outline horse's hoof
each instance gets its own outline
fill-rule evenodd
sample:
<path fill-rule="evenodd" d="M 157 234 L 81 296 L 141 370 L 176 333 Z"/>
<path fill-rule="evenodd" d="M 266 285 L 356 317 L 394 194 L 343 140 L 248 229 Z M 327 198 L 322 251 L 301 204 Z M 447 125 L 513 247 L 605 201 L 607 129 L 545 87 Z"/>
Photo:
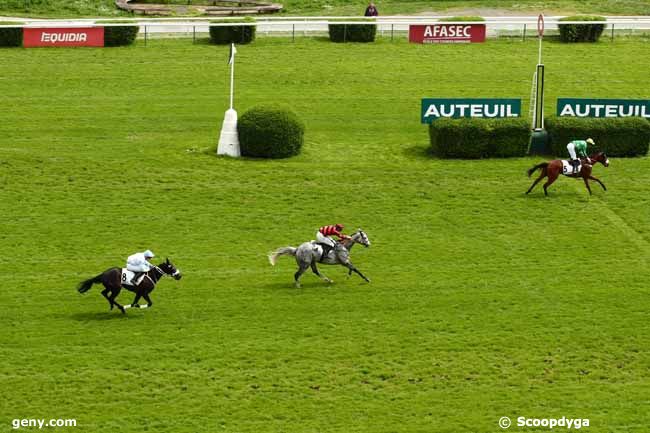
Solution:
<path fill-rule="evenodd" d="M 123 307 L 120 307 L 120 311 L 121 311 L 123 315 L 124 313 L 125 315 L 126 311 Z"/>

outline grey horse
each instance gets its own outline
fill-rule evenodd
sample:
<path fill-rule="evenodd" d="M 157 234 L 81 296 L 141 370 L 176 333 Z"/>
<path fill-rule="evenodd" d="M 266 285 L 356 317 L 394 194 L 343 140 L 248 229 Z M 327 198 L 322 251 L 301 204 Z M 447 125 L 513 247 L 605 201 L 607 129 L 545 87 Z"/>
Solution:
<path fill-rule="evenodd" d="M 366 234 L 362 229 L 358 229 L 349 239 L 343 240 L 337 243 L 335 248 L 329 251 L 327 256 L 323 258 L 323 250 L 321 246 L 314 241 L 304 242 L 297 248 L 289 246 L 277 250 L 268 256 L 271 265 L 275 265 L 279 256 L 288 255 L 295 256 L 298 265 L 298 269 L 294 276 L 295 280 L 295 287 L 300 288 L 301 286 L 299 280 L 300 276 L 310 267 L 315 274 L 328 283 L 332 283 L 333 281 L 321 274 L 317 267 L 317 263 L 332 265 L 343 265 L 349 269 L 349 275 L 355 272 L 366 281 L 371 281 L 366 277 L 350 262 L 349 253 L 354 244 L 358 243 L 366 247 L 370 247 L 370 242 Z"/>

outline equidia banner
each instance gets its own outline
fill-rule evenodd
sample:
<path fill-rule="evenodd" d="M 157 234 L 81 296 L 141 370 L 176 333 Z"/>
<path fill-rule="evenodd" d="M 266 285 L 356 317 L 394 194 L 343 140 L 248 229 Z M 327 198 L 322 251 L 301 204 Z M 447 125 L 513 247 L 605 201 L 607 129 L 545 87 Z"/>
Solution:
<path fill-rule="evenodd" d="M 490 118 L 519 117 L 521 113 L 521 99 L 497 99 L 493 98 L 473 99 L 443 99 L 423 98 L 421 104 L 421 123 L 430 123 L 434 120 L 441 117 L 454 118 L 472 117 L 473 118 Z"/>
<path fill-rule="evenodd" d="M 33 28 L 25 27 L 23 30 L 23 47 L 62 47 L 79 46 L 104 47 L 104 27 L 72 28 Z"/>

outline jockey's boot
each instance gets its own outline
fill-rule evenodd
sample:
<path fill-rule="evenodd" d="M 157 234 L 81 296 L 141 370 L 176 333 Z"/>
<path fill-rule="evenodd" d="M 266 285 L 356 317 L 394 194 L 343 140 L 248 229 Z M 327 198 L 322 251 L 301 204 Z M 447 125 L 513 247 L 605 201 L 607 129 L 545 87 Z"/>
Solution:
<path fill-rule="evenodd" d="M 140 272 L 134 272 L 134 275 L 131 281 L 132 286 L 137 287 L 138 283 L 138 281 L 142 275 L 144 273 Z"/>
<path fill-rule="evenodd" d="M 578 167 L 580 163 L 580 161 L 579 159 L 575 159 L 571 161 L 571 163 L 573 167 L 573 174 L 579 173 L 578 172 Z"/>

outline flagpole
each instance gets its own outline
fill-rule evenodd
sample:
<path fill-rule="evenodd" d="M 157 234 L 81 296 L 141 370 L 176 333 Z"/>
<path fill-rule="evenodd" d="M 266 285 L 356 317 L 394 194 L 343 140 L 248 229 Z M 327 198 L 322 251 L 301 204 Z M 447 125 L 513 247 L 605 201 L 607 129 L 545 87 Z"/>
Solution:
<path fill-rule="evenodd" d="M 230 87 L 230 109 L 233 109 L 234 89 L 234 75 L 235 57 L 234 52 L 232 56 L 231 66 Z M 234 42 L 231 46 L 231 50 L 234 51 Z"/>

